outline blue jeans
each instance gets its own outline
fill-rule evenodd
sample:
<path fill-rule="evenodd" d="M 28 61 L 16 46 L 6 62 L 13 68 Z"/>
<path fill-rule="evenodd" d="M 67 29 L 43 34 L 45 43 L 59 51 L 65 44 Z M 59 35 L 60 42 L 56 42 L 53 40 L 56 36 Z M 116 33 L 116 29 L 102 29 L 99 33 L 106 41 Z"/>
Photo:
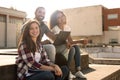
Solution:
<path fill-rule="evenodd" d="M 62 66 L 61 69 L 63 73 L 62 77 L 59 76 L 55 76 L 54 72 L 48 71 L 38 71 L 36 72 L 32 75 L 27 77 L 27 80 L 67 80 L 67 78 L 69 74 L 69 70 L 66 66 Z"/>
<path fill-rule="evenodd" d="M 63 74 L 62 77 L 56 76 L 56 79 L 54 80 L 68 80 L 69 72 L 69 70 L 67 66 L 62 66 L 61 69 Z"/>
<path fill-rule="evenodd" d="M 75 68 L 76 66 L 77 70 L 80 70 L 80 53 L 81 55 L 80 49 L 78 45 L 73 45 L 70 49 L 68 57 L 68 67 L 71 62 L 74 57 L 75 64 Z"/>
<path fill-rule="evenodd" d="M 56 50 L 54 45 L 52 44 L 46 44 L 42 46 L 45 48 L 45 49 L 49 59 L 50 59 L 50 62 L 51 60 L 54 64 L 55 60 Z"/>
<path fill-rule="evenodd" d="M 54 74 L 50 71 L 38 71 L 40 72 L 35 72 L 33 75 L 29 76 L 28 76 L 26 80 L 55 80 Z"/>

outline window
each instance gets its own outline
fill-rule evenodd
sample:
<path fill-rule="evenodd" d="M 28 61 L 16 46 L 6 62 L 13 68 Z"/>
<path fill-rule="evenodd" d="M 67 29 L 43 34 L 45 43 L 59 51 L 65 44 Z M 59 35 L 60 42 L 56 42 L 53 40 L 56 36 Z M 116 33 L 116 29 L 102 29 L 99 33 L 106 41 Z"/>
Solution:
<path fill-rule="evenodd" d="M 118 19 L 118 14 L 108 14 L 107 18 L 110 20 L 111 19 Z"/>
<path fill-rule="evenodd" d="M 9 19 L 9 23 L 15 24 L 18 23 L 23 23 L 23 20 L 18 18 L 10 17 Z"/>
<path fill-rule="evenodd" d="M 6 21 L 6 17 L 4 15 L 0 15 L 0 22 L 5 22 Z"/>
<path fill-rule="evenodd" d="M 116 31 L 120 30 L 120 26 L 108 26 L 108 30 L 111 31 Z"/>
<path fill-rule="evenodd" d="M 117 44 L 118 43 L 118 39 L 110 39 L 110 42 L 108 43 L 112 44 L 116 43 Z"/>

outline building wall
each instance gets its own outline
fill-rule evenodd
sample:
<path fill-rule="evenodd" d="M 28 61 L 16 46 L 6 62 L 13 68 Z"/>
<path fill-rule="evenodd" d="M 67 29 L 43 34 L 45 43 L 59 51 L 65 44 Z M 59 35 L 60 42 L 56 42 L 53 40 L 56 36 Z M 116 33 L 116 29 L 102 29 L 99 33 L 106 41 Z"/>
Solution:
<path fill-rule="evenodd" d="M 97 43 L 103 43 L 108 44 L 113 40 L 119 41 L 117 42 L 120 43 L 120 8 L 109 9 L 103 6 L 99 5 L 95 6 L 81 7 L 80 8 L 66 9 L 62 11 L 66 14 L 67 18 L 67 21 L 70 26 L 72 29 L 72 35 L 74 39 L 86 38 L 86 36 L 89 40 L 93 40 L 91 41 L 96 44 Z M 102 33 L 101 35 L 100 33 L 100 29 Z M 86 27 L 86 23 L 87 25 L 89 27 Z M 99 16 L 97 15 L 95 14 L 99 14 Z M 88 31 L 92 31 L 91 33 Z M 102 18 L 102 23 L 101 21 Z M 93 17 L 94 16 L 96 17 Z M 94 22 L 91 22 L 92 21 Z"/>
<path fill-rule="evenodd" d="M 96 6 L 80 7 L 76 8 L 64 9 L 63 11 L 67 17 L 67 22 L 71 28 L 72 35 L 75 36 L 86 36 L 99 35 L 103 35 L 103 30 L 102 32 L 103 28 L 102 30 L 103 25 L 102 20 L 102 6 L 100 5 L 98 5 Z"/>
<path fill-rule="evenodd" d="M 17 43 L 18 35 L 20 31 L 20 27 L 21 28 L 23 23 L 24 23 L 26 17 L 26 13 L 24 12 L 12 9 L 0 7 L 0 28 L 1 26 L 0 33 L 1 31 L 0 36 L 0 48 L 8 48 L 17 47 Z"/>
<path fill-rule="evenodd" d="M 112 9 L 104 9 L 104 13 L 103 17 L 104 15 L 103 19 L 104 25 L 103 23 L 104 27 L 104 32 L 103 39 L 103 43 L 108 43 L 108 44 L 112 41 L 110 40 L 114 40 L 118 41 L 119 45 L 120 43 L 120 8 L 114 8 Z"/>
<path fill-rule="evenodd" d="M 104 31 L 103 43 L 106 43 L 108 44 L 112 41 L 110 40 L 114 40 L 113 39 L 118 41 L 119 44 L 120 42 L 120 31 Z"/>
<path fill-rule="evenodd" d="M 8 34 L 7 39 L 7 47 L 16 47 L 17 45 L 17 34 L 16 36 L 17 32 L 16 33 L 17 29 L 17 26 L 18 25 L 9 23 L 8 25 L 9 25 L 7 28 L 7 36 Z"/>
<path fill-rule="evenodd" d="M 104 30 L 107 31 L 108 31 L 109 26 L 114 26 L 112 27 L 116 26 L 120 26 L 120 8 L 116 8 L 112 9 L 105 9 L 104 12 Z M 108 18 L 108 16 L 110 16 L 111 14 L 111 18 Z M 115 14 L 117 17 L 118 18 L 115 18 Z M 113 17 L 112 18 L 112 16 L 113 16 Z"/>
<path fill-rule="evenodd" d="M 4 22 L 0 22 L 0 47 L 4 47 L 5 45 L 5 23 Z"/>

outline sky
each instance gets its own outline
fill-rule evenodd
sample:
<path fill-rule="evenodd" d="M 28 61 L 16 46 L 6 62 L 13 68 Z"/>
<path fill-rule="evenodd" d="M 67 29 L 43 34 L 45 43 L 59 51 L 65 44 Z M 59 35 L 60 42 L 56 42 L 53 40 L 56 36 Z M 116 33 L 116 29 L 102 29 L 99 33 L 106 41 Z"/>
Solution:
<path fill-rule="evenodd" d="M 49 17 L 53 11 L 57 10 L 57 9 L 59 10 L 69 8 L 82 7 L 91 6 L 98 5 L 102 5 L 107 8 L 120 8 L 120 1 L 118 0 L 0 0 L 0 7 L 4 7 L 8 8 L 12 7 L 18 10 L 23 11 L 27 13 L 27 17 L 30 18 L 34 18 L 34 12 L 37 7 L 41 6 L 45 7 L 46 11 L 46 17 L 45 19 L 49 18 Z"/>

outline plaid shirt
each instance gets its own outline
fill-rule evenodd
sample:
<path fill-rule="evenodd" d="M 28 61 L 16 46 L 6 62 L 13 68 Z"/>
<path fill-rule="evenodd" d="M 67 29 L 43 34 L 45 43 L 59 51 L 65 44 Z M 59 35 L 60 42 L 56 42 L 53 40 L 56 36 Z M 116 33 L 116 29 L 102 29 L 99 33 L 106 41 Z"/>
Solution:
<path fill-rule="evenodd" d="M 51 60 L 49 60 L 47 55 L 44 49 L 43 48 L 43 47 L 40 43 L 40 49 L 39 50 L 41 57 L 40 61 L 39 62 L 39 63 L 35 61 L 35 59 L 33 53 L 32 53 L 26 48 L 26 44 L 22 43 L 20 47 L 18 49 L 18 56 L 16 60 L 16 62 L 18 69 L 17 67 L 17 72 L 18 80 L 25 80 L 25 74 L 28 70 L 29 68 L 34 69 L 40 69 L 41 65 L 44 65 L 42 64 L 47 65 L 52 65 L 54 64 L 49 61 Z"/>

